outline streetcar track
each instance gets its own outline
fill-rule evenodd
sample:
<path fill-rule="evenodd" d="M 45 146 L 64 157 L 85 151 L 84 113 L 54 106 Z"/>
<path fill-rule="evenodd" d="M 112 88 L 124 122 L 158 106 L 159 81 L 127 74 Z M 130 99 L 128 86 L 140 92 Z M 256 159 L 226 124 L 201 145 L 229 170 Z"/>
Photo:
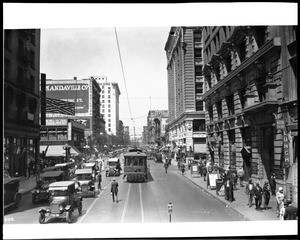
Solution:
<path fill-rule="evenodd" d="M 127 210 L 128 204 L 129 195 L 131 187 L 131 184 L 129 184 L 129 188 L 128 189 L 126 198 L 125 203 L 123 210 L 121 221 L 122 224 L 124 222 L 124 218 Z"/>
<path fill-rule="evenodd" d="M 81 223 L 88 214 L 91 209 L 95 204 L 98 199 L 100 199 L 101 194 L 105 191 L 108 186 L 110 182 L 106 183 L 108 184 L 103 188 L 103 192 L 102 190 L 99 195 L 93 202 L 86 212 L 84 216 L 82 216 L 78 222 L 79 223 Z"/>
<path fill-rule="evenodd" d="M 142 192 L 141 183 L 139 183 L 139 188 L 140 192 L 139 190 L 140 194 L 140 203 L 141 211 L 142 223 L 144 223 L 144 216 L 143 205 L 142 196 Z"/>

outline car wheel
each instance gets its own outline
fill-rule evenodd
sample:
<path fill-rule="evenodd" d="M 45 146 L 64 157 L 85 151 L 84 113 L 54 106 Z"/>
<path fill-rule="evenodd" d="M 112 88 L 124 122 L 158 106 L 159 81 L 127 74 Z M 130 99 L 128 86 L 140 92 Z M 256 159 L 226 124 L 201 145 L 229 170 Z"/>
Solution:
<path fill-rule="evenodd" d="M 78 208 L 78 210 L 80 217 L 82 214 L 82 204 L 81 202 Z"/>
<path fill-rule="evenodd" d="M 67 211 L 66 214 L 66 219 L 68 223 L 71 223 L 72 221 L 72 211 Z"/>
<path fill-rule="evenodd" d="M 44 213 L 41 212 L 39 215 L 39 222 L 40 224 L 44 224 L 45 222 L 45 218 L 46 218 Z"/>

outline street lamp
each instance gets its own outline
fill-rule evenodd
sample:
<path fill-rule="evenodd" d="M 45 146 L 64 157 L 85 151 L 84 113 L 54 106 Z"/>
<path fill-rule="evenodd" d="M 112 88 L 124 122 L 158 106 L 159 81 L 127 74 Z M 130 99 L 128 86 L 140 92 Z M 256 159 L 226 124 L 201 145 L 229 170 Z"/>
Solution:
<path fill-rule="evenodd" d="M 69 155 L 69 151 L 71 147 L 66 143 L 63 147 L 63 148 L 66 152 L 66 162 L 68 162 Z"/>

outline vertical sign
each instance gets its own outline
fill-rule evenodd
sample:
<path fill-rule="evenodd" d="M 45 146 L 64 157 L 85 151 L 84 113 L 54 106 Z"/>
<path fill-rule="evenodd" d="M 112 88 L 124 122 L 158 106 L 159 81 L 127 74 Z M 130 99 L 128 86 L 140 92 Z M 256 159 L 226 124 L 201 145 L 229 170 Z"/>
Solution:
<path fill-rule="evenodd" d="M 289 144 L 288 135 L 286 130 L 283 130 L 283 138 L 284 154 L 284 161 L 285 167 L 289 168 L 288 167 L 290 166 L 289 151 Z"/>
<path fill-rule="evenodd" d="M 169 221 L 170 223 L 171 221 L 171 215 L 173 211 L 173 205 L 174 204 L 170 203 L 169 202 L 168 207 Z"/>
<path fill-rule="evenodd" d="M 41 100 L 40 100 L 41 102 L 40 107 L 41 105 L 41 123 L 39 124 L 43 125 L 46 125 L 46 74 L 42 73 L 41 74 Z"/>

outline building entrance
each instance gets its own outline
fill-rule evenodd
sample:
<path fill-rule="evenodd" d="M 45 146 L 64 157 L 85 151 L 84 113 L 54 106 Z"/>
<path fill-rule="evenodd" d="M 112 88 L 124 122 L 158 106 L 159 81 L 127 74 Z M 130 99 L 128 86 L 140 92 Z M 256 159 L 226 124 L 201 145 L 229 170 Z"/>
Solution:
<path fill-rule="evenodd" d="M 272 127 L 262 128 L 262 150 L 261 155 L 262 159 L 263 171 L 263 178 L 266 179 L 270 180 L 270 176 L 273 171 L 274 167 L 274 128 Z"/>

